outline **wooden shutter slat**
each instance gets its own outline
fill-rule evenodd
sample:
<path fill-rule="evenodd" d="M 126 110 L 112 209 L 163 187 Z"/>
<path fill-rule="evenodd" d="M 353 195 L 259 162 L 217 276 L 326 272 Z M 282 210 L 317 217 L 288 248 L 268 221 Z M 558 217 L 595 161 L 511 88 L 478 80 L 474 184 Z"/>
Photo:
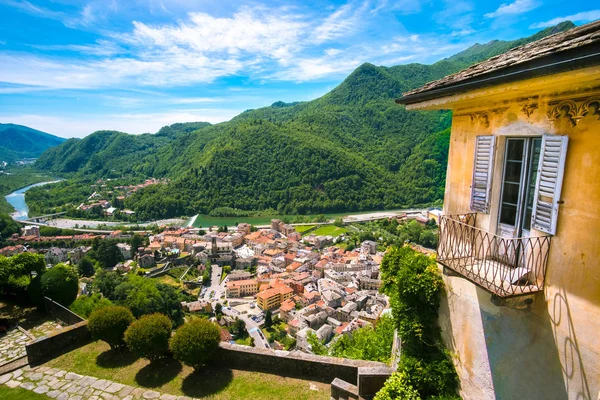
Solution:
<path fill-rule="evenodd" d="M 533 205 L 532 218 L 532 227 L 541 231 L 551 234 L 555 234 L 557 222 L 558 212 L 566 155 L 568 141 L 568 137 L 564 136 L 545 135 L 542 140 L 540 159 Z"/>
<path fill-rule="evenodd" d="M 477 212 L 488 213 L 490 200 L 491 182 L 493 170 L 493 166 L 495 145 L 495 136 L 478 136 L 476 139 L 476 145 L 474 159 L 474 166 L 471 190 L 471 210 Z"/>

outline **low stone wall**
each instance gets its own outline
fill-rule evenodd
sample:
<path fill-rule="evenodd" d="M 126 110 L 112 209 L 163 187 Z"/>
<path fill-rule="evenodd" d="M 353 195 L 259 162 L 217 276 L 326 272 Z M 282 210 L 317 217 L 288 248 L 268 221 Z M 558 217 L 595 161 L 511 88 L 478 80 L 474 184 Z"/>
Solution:
<path fill-rule="evenodd" d="M 30 365 L 35 365 L 49 360 L 75 348 L 88 344 L 91 340 L 91 336 L 87 326 L 87 321 L 83 321 L 67 327 L 59 331 L 37 339 L 26 346 L 27 357 Z"/>
<path fill-rule="evenodd" d="M 330 383 L 337 378 L 353 385 L 358 385 L 359 370 L 368 371 L 378 371 L 389 369 L 385 364 L 377 362 L 319 356 L 298 352 L 278 351 L 231 344 L 221 342 L 214 358 L 214 364 L 219 367 L 267 373 L 282 376 L 298 378 Z M 73 325 L 53 334 L 39 338 L 26 346 L 27 355 L 30 365 L 37 365 L 74 349 L 85 345 L 91 342 L 91 337 L 87 325 L 87 320 Z"/>
<path fill-rule="evenodd" d="M 299 352 L 277 351 L 266 349 L 243 346 L 226 343 L 221 343 L 215 358 L 215 363 L 219 366 L 228 368 L 263 372 L 278 375 L 312 380 L 331 383 L 336 377 L 354 385 L 358 384 L 358 369 L 363 367 L 374 368 L 388 368 L 384 363 L 319 356 Z"/>

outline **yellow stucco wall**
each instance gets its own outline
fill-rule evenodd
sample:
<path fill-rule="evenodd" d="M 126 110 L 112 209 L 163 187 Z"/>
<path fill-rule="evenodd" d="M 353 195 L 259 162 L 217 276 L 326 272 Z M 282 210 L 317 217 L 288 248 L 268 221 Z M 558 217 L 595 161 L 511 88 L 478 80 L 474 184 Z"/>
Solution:
<path fill-rule="evenodd" d="M 476 135 L 494 135 L 498 136 L 492 192 L 492 207 L 488 215 L 478 214 L 477 227 L 496 233 L 505 137 L 510 136 L 540 136 L 544 134 L 568 135 L 569 139 L 564 178 L 556 234 L 552 239 L 544 293 L 537 296 L 531 310 L 516 310 L 491 304 L 489 294 L 460 277 L 445 277 L 448 287 L 448 297 L 444 300 L 440 320 L 446 340 L 457 355 L 457 365 L 462 381 L 463 397 L 475 399 L 495 398 L 586 399 L 594 400 L 600 397 L 600 103 L 590 105 L 588 114 L 575 125 L 572 119 L 564 115 L 554 120 L 547 115 L 557 101 L 577 99 L 575 111 L 582 108 L 586 99 L 600 99 L 600 68 L 589 68 L 584 70 L 509 84 L 418 104 L 408 108 L 453 109 L 454 113 L 451 136 L 444 208 L 445 214 L 468 213 Z"/>

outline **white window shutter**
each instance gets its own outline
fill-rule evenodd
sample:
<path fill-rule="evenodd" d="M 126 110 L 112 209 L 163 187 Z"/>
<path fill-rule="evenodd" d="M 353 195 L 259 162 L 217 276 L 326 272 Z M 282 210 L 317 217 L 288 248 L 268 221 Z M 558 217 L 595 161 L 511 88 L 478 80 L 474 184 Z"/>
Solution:
<path fill-rule="evenodd" d="M 542 141 L 541 151 L 532 214 L 532 227 L 541 231 L 554 235 L 556 231 L 559 204 L 564 171 L 568 140 L 567 136 L 544 135 Z"/>
<path fill-rule="evenodd" d="M 495 144 L 495 136 L 477 136 L 476 141 L 473 175 L 471 190 L 471 202 L 470 207 L 472 211 L 484 213 L 488 213 L 489 209 L 494 160 Z"/>

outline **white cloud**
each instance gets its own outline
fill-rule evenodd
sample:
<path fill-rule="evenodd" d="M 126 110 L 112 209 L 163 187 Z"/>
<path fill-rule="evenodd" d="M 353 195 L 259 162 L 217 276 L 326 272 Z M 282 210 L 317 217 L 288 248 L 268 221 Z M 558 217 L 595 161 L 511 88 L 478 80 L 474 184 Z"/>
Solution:
<path fill-rule="evenodd" d="M 593 10 L 591 11 L 582 12 L 562 17 L 555 18 L 548 21 L 532 24 L 529 28 L 543 28 L 550 27 L 565 21 L 584 22 L 589 22 L 594 21 L 600 19 L 600 10 Z"/>
<path fill-rule="evenodd" d="M 444 8 L 440 11 L 433 14 L 433 18 L 438 24 L 447 26 L 453 29 L 454 31 L 467 30 L 471 29 L 471 25 L 474 19 L 473 12 L 474 7 L 470 0 L 444 0 Z"/>
<path fill-rule="evenodd" d="M 356 9 L 352 3 L 347 3 L 328 16 L 321 24 L 314 29 L 314 39 L 315 43 L 321 43 L 329 41 L 339 37 L 347 36 L 351 33 L 355 32 L 362 24 L 364 20 L 363 13 L 367 10 L 368 2 L 366 2 L 360 7 Z"/>
<path fill-rule="evenodd" d="M 483 15 L 487 18 L 495 18 L 510 15 L 516 15 L 525 13 L 534 9 L 541 5 L 536 0 L 517 0 L 512 3 L 502 4 L 496 11 Z"/>
<path fill-rule="evenodd" d="M 12 115 L 6 114 L 0 114 L 0 120 L 24 125 L 63 137 L 83 137 L 97 130 L 115 130 L 135 134 L 156 132 L 163 126 L 181 122 L 196 122 L 200 121 L 214 123 L 226 121 L 243 111 L 235 109 L 191 109 L 172 112 L 150 113 L 133 113 L 113 114 L 101 116 L 78 114 L 73 117 L 67 117 L 31 114 Z"/>

